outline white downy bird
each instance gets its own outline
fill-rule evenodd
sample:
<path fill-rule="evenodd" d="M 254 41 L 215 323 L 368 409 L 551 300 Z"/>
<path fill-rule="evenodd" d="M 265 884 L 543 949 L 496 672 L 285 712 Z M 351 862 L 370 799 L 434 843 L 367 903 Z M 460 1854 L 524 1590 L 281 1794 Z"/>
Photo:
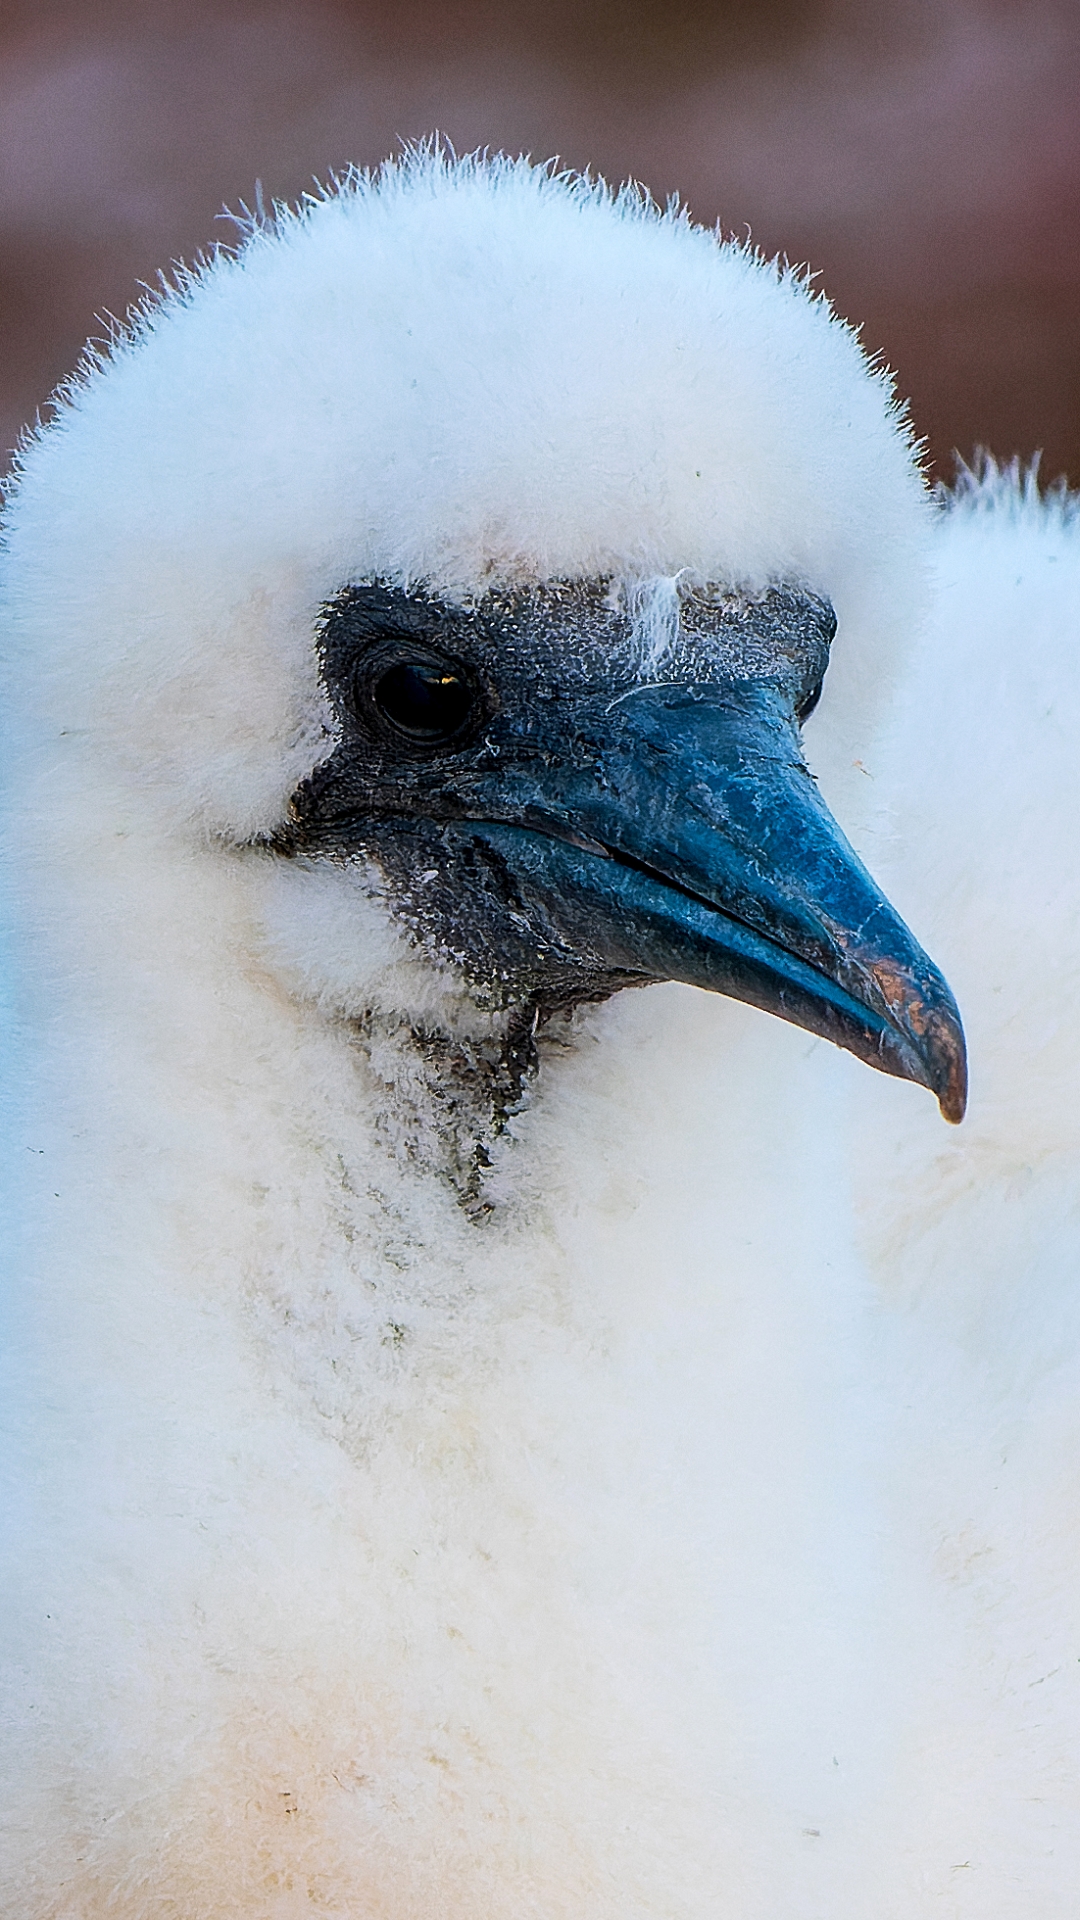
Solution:
<path fill-rule="evenodd" d="M 24 453 L 8 510 L 4 592 L 4 878 L 10 1003 L 4 1080 L 5 1480 L 10 1483 L 2 1806 L 7 1920 L 914 1920 L 1072 1920 L 1080 1876 L 1080 1395 L 1078 1391 L 1076 834 L 1080 564 L 1073 506 L 989 469 L 944 511 L 929 502 L 886 382 L 800 278 L 628 196 L 505 161 L 452 164 L 428 152 L 278 218 L 155 303 L 74 385 Z M 874 882 L 941 962 L 968 1024 L 973 1100 L 958 1128 L 964 1050 L 949 990 Z M 802 763 L 798 732 L 819 691 L 835 620 L 835 657 Z"/>

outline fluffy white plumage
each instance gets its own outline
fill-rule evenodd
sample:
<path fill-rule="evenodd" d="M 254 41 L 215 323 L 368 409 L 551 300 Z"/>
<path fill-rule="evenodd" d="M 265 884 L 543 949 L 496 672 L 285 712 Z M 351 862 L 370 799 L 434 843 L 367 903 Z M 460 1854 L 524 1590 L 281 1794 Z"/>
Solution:
<path fill-rule="evenodd" d="M 507 163 L 450 167 L 429 155 L 288 216 L 156 307 L 28 448 L 7 521 L 4 810 L 14 1001 L 5 1140 L 14 1581 L 4 1626 L 13 1685 L 3 1775 L 11 1920 L 271 1917 L 732 1920 L 1072 1914 L 1080 1856 L 1073 1785 L 1080 1756 L 1077 1435 L 1075 894 L 1066 821 L 1075 805 L 1080 567 L 1073 511 L 992 474 L 934 517 L 886 389 L 847 332 L 798 280 L 637 201 Z M 423 1134 L 430 1091 L 401 1023 L 422 1018 L 468 1040 L 492 1025 L 458 981 L 409 944 L 357 868 L 287 863 L 257 849 L 332 730 L 311 638 L 321 605 L 346 582 L 380 576 L 467 597 L 495 583 L 608 573 L 632 590 L 683 571 L 750 587 L 797 578 L 834 601 L 841 628 L 810 755 L 840 819 L 955 985 L 972 1038 L 973 1110 L 953 1136 L 925 1095 L 738 1005 L 675 986 L 622 996 L 579 1018 L 497 1150 L 484 1224 L 467 1219 Z"/>

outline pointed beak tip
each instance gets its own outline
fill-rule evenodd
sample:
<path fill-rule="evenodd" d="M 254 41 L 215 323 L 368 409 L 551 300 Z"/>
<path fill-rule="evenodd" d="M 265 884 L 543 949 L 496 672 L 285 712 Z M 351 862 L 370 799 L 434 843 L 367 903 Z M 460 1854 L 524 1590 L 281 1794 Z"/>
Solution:
<path fill-rule="evenodd" d="M 968 1074 L 965 1036 L 958 1015 L 951 1009 L 942 1009 L 923 1032 L 919 1052 L 927 1073 L 927 1083 L 936 1096 L 942 1118 L 951 1125 L 959 1125 L 964 1118 L 968 1095 Z"/>
<path fill-rule="evenodd" d="M 966 1054 L 962 1034 L 960 1032 L 945 1081 L 936 1088 L 941 1115 L 950 1125 L 959 1125 L 964 1118 L 968 1094 Z"/>
<path fill-rule="evenodd" d="M 937 1098 L 942 1117 L 952 1126 L 962 1122 L 967 1106 L 968 1084 L 966 1041 L 959 1013 L 948 985 L 936 969 L 914 973 L 878 959 L 867 969 L 877 984 L 903 1048 L 901 1073 L 930 1089 Z"/>
<path fill-rule="evenodd" d="M 942 1118 L 951 1125 L 959 1125 L 964 1118 L 968 1095 L 968 1074 L 966 1041 L 958 1010 L 946 985 L 941 981 L 942 999 L 927 1025 L 922 1046 L 923 1057 L 930 1070 L 932 1089 L 936 1093 Z"/>

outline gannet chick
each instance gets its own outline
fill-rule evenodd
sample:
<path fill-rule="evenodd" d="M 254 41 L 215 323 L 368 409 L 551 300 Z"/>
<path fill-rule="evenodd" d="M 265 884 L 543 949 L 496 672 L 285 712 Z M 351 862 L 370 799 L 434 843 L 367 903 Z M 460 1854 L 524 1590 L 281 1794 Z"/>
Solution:
<path fill-rule="evenodd" d="M 6 1156 L 12 1312 L 9 1461 L 19 1468 L 14 1589 L 6 1613 L 16 1681 L 5 1785 L 18 1916 L 151 1915 L 676 1916 L 866 1910 L 872 1813 L 903 1745 L 911 1661 L 885 1658 L 899 1602 L 882 1536 L 890 1481 L 869 1366 L 840 1111 L 861 1068 L 813 1044 L 822 1037 L 964 1112 L 964 1045 L 953 995 L 843 836 L 802 756 L 836 635 L 838 699 L 822 735 L 834 787 L 889 703 L 924 608 L 929 505 L 889 386 L 806 282 L 633 196 L 506 161 L 452 163 L 426 152 L 279 217 L 149 307 L 64 394 L 55 420 L 26 445 L 8 511 L 5 577 L 6 850 L 15 990 Z M 801 1861 L 823 1797 L 838 1836 L 822 1867 Z"/>

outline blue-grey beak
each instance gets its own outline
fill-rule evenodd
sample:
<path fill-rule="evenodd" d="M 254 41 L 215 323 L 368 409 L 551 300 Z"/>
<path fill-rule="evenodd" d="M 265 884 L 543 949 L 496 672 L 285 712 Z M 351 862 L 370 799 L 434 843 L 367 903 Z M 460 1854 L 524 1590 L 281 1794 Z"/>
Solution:
<path fill-rule="evenodd" d="M 802 758 L 796 726 L 785 700 L 766 682 L 640 688 L 612 703 L 579 700 L 572 720 L 573 751 L 565 752 L 567 714 L 560 715 L 563 751 L 486 769 L 467 783 L 469 817 L 439 827 L 444 845 L 477 840 L 491 848 L 513 876 L 522 906 L 551 939 L 614 973 L 684 981 L 751 1003 L 835 1042 L 876 1068 L 929 1087 L 952 1123 L 962 1119 L 966 1100 L 966 1056 L 959 1011 L 944 979 L 875 884 L 826 807 Z"/>

